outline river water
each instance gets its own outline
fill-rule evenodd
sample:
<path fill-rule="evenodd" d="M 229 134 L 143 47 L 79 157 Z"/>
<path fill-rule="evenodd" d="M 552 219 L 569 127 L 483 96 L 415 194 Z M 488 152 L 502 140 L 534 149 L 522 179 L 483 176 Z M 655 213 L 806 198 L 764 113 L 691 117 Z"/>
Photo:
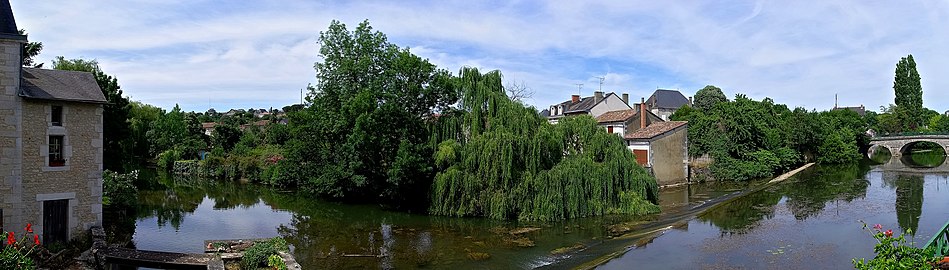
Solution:
<path fill-rule="evenodd" d="M 764 186 L 761 182 L 703 184 L 663 190 L 660 196 L 663 213 L 644 217 L 613 216 L 579 219 L 554 223 L 522 223 L 473 218 L 444 218 L 386 210 L 374 205 L 352 205 L 332 203 L 256 185 L 167 176 L 145 172 L 139 182 L 140 200 L 136 213 L 122 215 L 106 212 L 107 230 L 113 231 L 113 243 L 126 243 L 139 249 L 178 252 L 203 252 L 203 240 L 275 237 L 284 237 L 294 248 L 293 253 L 305 269 L 427 268 L 490 269 L 530 268 L 570 268 L 597 260 L 605 261 L 603 269 L 784 268 L 851 268 L 851 257 L 872 257 L 873 239 L 862 228 L 861 219 L 871 226 L 878 223 L 897 232 L 913 229 L 917 241 L 924 242 L 949 219 L 949 173 L 937 172 L 944 157 L 919 155 L 905 160 L 913 166 L 887 164 L 871 165 L 866 163 L 837 166 L 815 166 L 784 182 L 750 193 L 738 192 Z"/>

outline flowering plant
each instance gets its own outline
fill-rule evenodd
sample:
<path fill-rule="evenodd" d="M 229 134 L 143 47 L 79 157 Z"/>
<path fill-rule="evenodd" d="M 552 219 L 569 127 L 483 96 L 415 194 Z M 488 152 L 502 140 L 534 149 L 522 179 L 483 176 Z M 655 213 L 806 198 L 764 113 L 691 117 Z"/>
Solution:
<path fill-rule="evenodd" d="M 5 232 L 6 238 L 5 245 L 1 251 L 0 249 L 0 269 L 35 269 L 35 264 L 31 256 L 36 249 L 40 246 L 39 236 L 33 233 L 32 225 L 28 223 L 24 230 L 26 231 L 23 237 L 18 241 L 14 232 Z"/>
<path fill-rule="evenodd" d="M 895 238 L 892 230 L 883 230 L 883 226 L 879 224 L 874 225 L 872 229 L 868 228 L 866 223 L 863 223 L 863 229 L 869 232 L 872 237 L 879 242 L 874 248 L 876 255 L 873 259 L 868 261 L 862 258 L 860 260 L 854 259 L 851 261 L 856 269 L 932 269 L 936 259 L 934 256 L 934 250 L 932 247 L 923 249 L 915 247 L 913 242 L 906 243 L 905 235 L 912 233 L 911 229 Z"/>

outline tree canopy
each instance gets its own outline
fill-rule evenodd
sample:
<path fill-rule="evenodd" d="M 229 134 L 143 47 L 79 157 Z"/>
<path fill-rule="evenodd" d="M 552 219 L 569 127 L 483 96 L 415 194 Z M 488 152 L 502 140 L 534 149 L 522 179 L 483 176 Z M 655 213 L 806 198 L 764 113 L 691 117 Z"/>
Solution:
<path fill-rule="evenodd" d="M 432 186 L 430 214 L 460 216 L 484 216 L 497 219 L 554 220 L 609 214 L 643 214 L 657 211 L 658 189 L 655 179 L 636 163 L 633 155 L 624 145 L 621 138 L 604 130 L 589 116 L 569 117 L 552 126 L 538 115 L 536 110 L 511 100 L 505 93 L 500 72 L 494 71 L 483 74 L 474 68 L 462 68 L 456 84 L 462 95 L 459 108 L 438 118 L 434 128 L 432 144 L 437 144 L 435 160 L 438 171 Z"/>
<path fill-rule="evenodd" d="M 906 120 L 902 125 L 904 131 L 914 131 L 923 126 L 928 118 L 924 117 L 924 112 L 922 96 L 922 89 L 920 81 L 920 76 L 916 68 L 916 62 L 911 54 L 906 57 L 901 58 L 896 67 L 893 87 L 895 94 L 895 105 L 899 108 L 903 108 L 898 113 L 903 114 Z"/>
<path fill-rule="evenodd" d="M 398 207 L 424 205 L 427 189 L 433 174 L 431 166 L 432 149 L 426 144 L 429 135 L 425 125 L 426 119 L 436 117 L 437 113 L 457 101 L 457 95 L 452 87 L 450 73 L 387 41 L 385 35 L 372 29 L 368 22 L 362 22 L 351 32 L 339 21 L 333 21 L 327 31 L 320 34 L 320 51 L 323 61 L 314 64 L 320 85 L 311 88 L 307 100 L 311 105 L 290 115 L 291 137 L 287 144 L 287 159 L 283 183 L 297 185 L 318 194 L 339 199 L 381 201 Z"/>
<path fill-rule="evenodd" d="M 710 110 L 717 104 L 728 101 L 727 97 L 724 94 L 721 89 L 712 85 L 708 85 L 696 92 L 694 96 L 694 107 L 698 109 L 707 111 Z"/>

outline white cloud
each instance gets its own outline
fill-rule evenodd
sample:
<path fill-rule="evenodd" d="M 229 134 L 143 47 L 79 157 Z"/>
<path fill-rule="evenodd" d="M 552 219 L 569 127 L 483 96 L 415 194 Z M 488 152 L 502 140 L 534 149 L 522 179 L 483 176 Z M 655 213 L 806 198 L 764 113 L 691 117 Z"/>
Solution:
<path fill-rule="evenodd" d="M 840 95 L 842 105 L 864 104 L 872 108 L 892 102 L 892 71 L 899 58 L 913 52 L 923 78 L 925 105 L 942 111 L 949 107 L 937 101 L 948 98 L 949 81 L 939 76 L 941 70 L 949 69 L 949 56 L 943 50 L 949 45 L 949 3 L 928 1 L 881 2 L 851 1 L 718 1 L 709 3 L 654 1 L 519 1 L 487 4 L 452 1 L 429 3 L 378 1 L 319 3 L 294 1 L 235 2 L 227 1 L 117 1 L 97 2 L 61 1 L 13 2 L 19 25 L 30 32 L 30 39 L 45 42 L 41 62 L 58 55 L 99 59 L 105 69 L 118 77 L 127 93 L 138 99 L 170 108 L 174 102 L 189 104 L 186 109 L 204 110 L 208 98 L 235 107 L 281 106 L 299 100 L 298 90 L 313 80 L 312 63 L 318 60 L 316 38 L 334 18 L 353 26 L 366 18 L 392 41 L 452 72 L 465 65 L 504 71 L 535 89 L 535 97 L 527 101 L 540 107 L 563 100 L 577 91 L 575 83 L 583 83 L 588 96 L 600 83 L 592 76 L 605 76 L 603 90 L 629 92 L 633 96 L 647 96 L 656 88 L 679 88 L 688 95 L 709 83 L 722 87 L 729 96 L 739 91 L 757 99 L 767 96 L 791 106 L 825 109 L 833 105 L 834 92 Z"/>

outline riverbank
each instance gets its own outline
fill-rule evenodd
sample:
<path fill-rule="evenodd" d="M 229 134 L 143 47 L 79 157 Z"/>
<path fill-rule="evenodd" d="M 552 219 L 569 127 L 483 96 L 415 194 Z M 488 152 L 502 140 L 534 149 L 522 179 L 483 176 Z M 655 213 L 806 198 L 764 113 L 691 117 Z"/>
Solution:
<path fill-rule="evenodd" d="M 746 190 L 721 197 L 716 200 L 694 207 L 688 211 L 667 217 L 663 220 L 641 227 L 634 232 L 625 234 L 613 239 L 634 243 L 621 250 L 617 251 L 601 256 L 582 264 L 570 268 L 574 269 L 593 269 L 621 256 L 626 253 L 631 249 L 654 240 L 666 232 L 677 227 L 687 226 L 688 222 L 693 219 L 702 214 L 715 209 L 715 208 L 763 190 L 773 185 L 788 179 L 797 174 L 811 167 L 815 163 L 808 163 L 759 185 L 752 184 Z"/>

